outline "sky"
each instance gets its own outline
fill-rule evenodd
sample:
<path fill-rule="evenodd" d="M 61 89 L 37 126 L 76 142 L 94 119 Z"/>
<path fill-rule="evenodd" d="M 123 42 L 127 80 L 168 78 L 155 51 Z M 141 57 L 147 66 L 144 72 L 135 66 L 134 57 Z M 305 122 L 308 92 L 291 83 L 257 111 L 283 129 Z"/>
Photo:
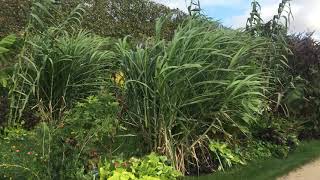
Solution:
<path fill-rule="evenodd" d="M 244 27 L 247 19 L 251 10 L 251 4 L 252 0 L 200 0 L 202 9 L 204 14 L 216 20 L 219 20 L 224 25 L 229 27 L 238 28 Z M 293 19 L 290 24 L 290 32 L 294 33 L 303 32 L 311 32 L 315 31 L 315 37 L 320 40 L 320 0 L 292 0 L 291 4 L 291 8 L 293 15 Z M 263 19 L 267 21 L 271 19 L 277 12 L 278 6 L 281 0 L 258 0 L 261 6 L 261 14 Z M 172 8 L 178 8 L 184 11 L 187 11 L 187 7 L 191 0 L 152 0 L 157 2 L 168 6 Z"/>

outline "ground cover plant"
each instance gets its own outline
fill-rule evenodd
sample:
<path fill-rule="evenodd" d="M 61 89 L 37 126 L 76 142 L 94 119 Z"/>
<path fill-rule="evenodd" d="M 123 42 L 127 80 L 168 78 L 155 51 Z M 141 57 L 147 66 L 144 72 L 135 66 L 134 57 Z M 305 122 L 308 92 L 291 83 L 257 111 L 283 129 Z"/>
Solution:
<path fill-rule="evenodd" d="M 74 0 L 64 1 L 34 0 L 26 8 L 27 20 L 19 23 L 19 29 L 2 28 L 19 34 L 5 36 L 0 42 L 1 73 L 0 78 L 0 178 L 19 179 L 151 179 L 177 179 L 187 175 L 199 175 L 249 166 L 255 160 L 283 161 L 299 148 L 299 140 L 319 137 L 319 47 L 319 42 L 306 35 L 288 35 L 288 24 L 291 17 L 290 1 L 281 1 L 277 15 L 265 24 L 260 17 L 260 4 L 253 0 L 251 14 L 248 20 L 246 29 L 230 29 L 213 20 L 201 15 L 200 2 L 193 1 L 189 8 L 189 15 L 151 2 L 142 0 L 130 5 L 128 1 L 82 1 Z M 107 7 L 114 7 L 114 12 L 104 12 Z M 306 161 L 302 158 L 291 167 Z M 140 12 L 135 9 L 142 7 L 148 8 Z M 11 6 L 21 5 L 16 1 Z M 99 21 L 91 20 L 100 17 Z"/>

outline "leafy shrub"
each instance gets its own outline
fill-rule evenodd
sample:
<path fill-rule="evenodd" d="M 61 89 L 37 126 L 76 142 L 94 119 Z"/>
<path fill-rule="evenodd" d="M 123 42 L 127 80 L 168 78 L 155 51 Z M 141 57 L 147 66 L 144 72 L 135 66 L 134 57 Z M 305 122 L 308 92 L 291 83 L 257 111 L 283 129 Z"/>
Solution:
<path fill-rule="evenodd" d="M 110 155 L 114 150 L 112 146 L 113 141 L 112 138 L 118 130 L 118 122 L 117 118 L 118 112 L 118 104 L 112 95 L 108 94 L 103 94 L 98 97 L 91 96 L 82 102 L 79 102 L 72 110 L 68 112 L 64 120 L 57 124 L 40 123 L 35 129 L 28 131 L 21 129 L 5 129 L 5 136 L 1 136 L 0 163 L 0 168 L 6 169 L 6 171 L 1 171 L 0 175 L 14 178 L 36 176 L 39 178 L 64 179 L 90 179 L 94 170 L 98 166 L 99 158 L 102 154 Z M 28 165 L 30 163 L 33 165 Z"/>
<path fill-rule="evenodd" d="M 320 78 L 320 46 L 319 42 L 313 39 L 311 34 L 307 34 L 305 35 L 301 34 L 289 37 L 289 46 L 292 51 L 292 55 L 288 57 L 288 63 L 290 70 L 288 73 L 293 79 L 292 83 L 289 85 L 286 93 L 285 102 L 287 106 L 289 111 L 289 115 L 293 118 L 299 120 L 298 122 L 309 121 L 303 125 L 305 125 L 306 129 L 302 131 L 301 137 L 309 138 L 312 137 L 320 137 L 320 128 L 319 124 L 320 110 L 320 88 L 319 84 Z"/>
<path fill-rule="evenodd" d="M 185 173 L 188 164 L 198 164 L 203 160 L 198 153 L 207 152 L 208 135 L 210 139 L 220 138 L 224 141 L 232 141 L 241 136 L 250 134 L 249 127 L 259 121 L 259 116 L 265 108 L 264 88 L 266 83 L 266 79 L 258 63 L 265 61 L 263 53 L 268 52 L 268 40 L 251 37 L 245 33 L 221 28 L 217 23 L 199 19 L 188 20 L 177 30 L 173 40 L 168 42 L 163 40 L 158 36 L 133 50 L 124 42 L 119 43 L 121 70 L 124 74 L 125 84 L 125 97 L 130 123 L 139 128 L 145 138 L 149 149 L 155 151 L 163 153 L 173 160 L 175 168 Z M 161 20 L 156 28 L 160 32 Z"/>
<path fill-rule="evenodd" d="M 97 166 L 100 156 L 104 153 L 112 153 L 112 137 L 116 134 L 118 127 L 117 115 L 118 113 L 118 104 L 112 96 L 108 94 L 104 94 L 98 97 L 89 96 L 85 101 L 77 103 L 77 105 L 69 112 L 67 114 L 65 118 L 56 128 L 51 130 L 47 145 L 51 148 L 51 152 L 48 152 L 48 159 L 52 173 L 51 174 L 56 178 L 62 179 L 76 177 L 79 170 L 83 169 L 90 173 Z"/>
<path fill-rule="evenodd" d="M 269 148 L 268 143 L 260 140 L 252 140 L 248 142 L 247 143 L 247 144 L 241 146 L 241 154 L 243 158 L 249 161 L 251 161 L 259 159 L 266 159 L 272 157 L 272 153 L 270 149 Z"/>
<path fill-rule="evenodd" d="M 299 130 L 301 127 L 301 125 L 292 120 L 288 120 L 283 118 L 278 118 L 274 116 L 272 116 L 270 120 L 266 120 L 256 126 L 255 126 L 253 134 L 254 138 L 265 142 L 268 142 L 275 145 L 281 145 L 290 147 L 291 149 L 295 149 L 298 145 L 299 143 L 298 138 L 298 134 Z"/>
<path fill-rule="evenodd" d="M 240 153 L 241 157 L 248 161 L 254 161 L 263 159 L 267 159 L 271 157 L 281 158 L 285 158 L 288 156 L 292 149 L 290 149 L 291 147 L 287 145 L 279 145 L 271 143 L 272 142 L 263 141 L 255 139 L 256 140 L 248 141 L 246 145 L 242 145 L 240 148 Z"/>
<path fill-rule="evenodd" d="M 239 156 L 239 154 L 234 153 L 228 146 L 226 143 L 215 142 L 211 141 L 209 145 L 210 150 L 214 153 L 214 155 L 219 162 L 219 166 L 218 167 L 219 170 L 223 170 L 227 167 L 229 168 L 233 166 L 234 165 L 240 164 L 244 165 L 246 164 L 244 160 Z"/>
<path fill-rule="evenodd" d="M 107 179 L 111 179 L 118 180 L 116 179 L 133 180 L 163 180 L 161 179 L 168 180 L 173 180 L 182 175 L 171 166 L 167 165 L 168 161 L 165 156 L 158 156 L 154 153 L 151 154 L 141 159 L 132 158 L 128 161 L 115 161 L 112 163 L 106 161 L 102 167 L 100 167 L 100 179 L 103 180 Z"/>

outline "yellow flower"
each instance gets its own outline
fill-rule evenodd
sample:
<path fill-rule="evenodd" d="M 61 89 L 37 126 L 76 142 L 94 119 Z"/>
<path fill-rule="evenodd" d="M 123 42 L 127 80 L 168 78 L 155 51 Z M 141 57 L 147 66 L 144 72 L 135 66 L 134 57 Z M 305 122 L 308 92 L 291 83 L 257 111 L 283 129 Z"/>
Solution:
<path fill-rule="evenodd" d="M 123 72 L 119 71 L 121 72 L 117 72 L 115 75 L 115 76 L 114 80 L 117 85 L 121 87 L 123 87 L 124 83 L 124 79 L 125 81 Z"/>

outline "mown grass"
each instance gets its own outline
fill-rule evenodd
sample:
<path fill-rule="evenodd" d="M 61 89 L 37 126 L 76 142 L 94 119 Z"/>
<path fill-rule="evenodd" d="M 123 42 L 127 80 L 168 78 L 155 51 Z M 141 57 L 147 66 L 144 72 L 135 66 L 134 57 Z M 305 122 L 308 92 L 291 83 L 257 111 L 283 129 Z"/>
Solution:
<path fill-rule="evenodd" d="M 213 175 L 209 175 L 200 177 L 189 177 L 184 180 L 207 180 L 211 179 L 218 180 L 271 180 L 284 175 L 297 168 L 300 167 L 313 160 L 320 157 L 320 141 L 307 141 L 309 142 L 304 142 L 298 147 L 296 151 L 291 154 L 285 159 L 281 159 L 273 158 L 266 160 L 260 160 L 252 163 L 247 166 L 243 166 L 235 168 L 229 171 L 223 172 L 214 173 Z"/>

